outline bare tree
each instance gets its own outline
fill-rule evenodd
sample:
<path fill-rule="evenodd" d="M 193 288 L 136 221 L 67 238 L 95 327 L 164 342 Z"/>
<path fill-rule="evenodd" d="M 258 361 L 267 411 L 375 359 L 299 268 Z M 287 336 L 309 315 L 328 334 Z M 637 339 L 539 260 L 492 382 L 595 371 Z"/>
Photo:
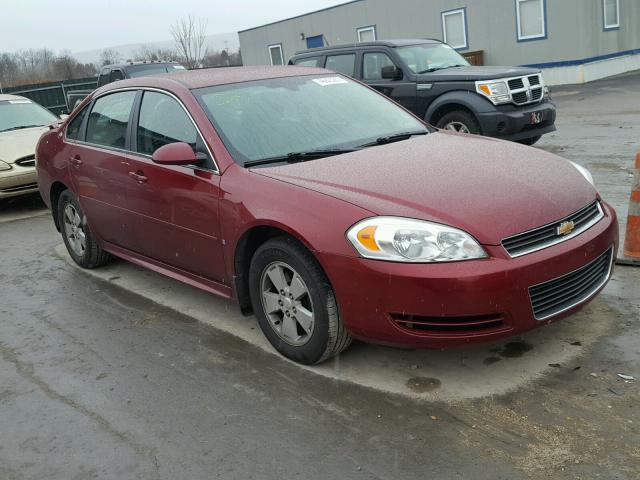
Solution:
<path fill-rule="evenodd" d="M 106 49 L 101 52 L 100 57 L 100 65 L 103 66 L 107 65 L 114 64 L 121 62 L 123 58 L 119 51 L 112 49 Z"/>
<path fill-rule="evenodd" d="M 178 20 L 170 29 L 173 38 L 178 52 L 187 68 L 191 69 L 200 67 L 203 59 L 206 54 L 205 42 L 206 38 L 207 21 L 203 19 L 196 20 L 192 15 L 188 17 Z"/>
<path fill-rule="evenodd" d="M 169 48 L 165 49 L 157 47 L 152 47 L 148 45 L 140 45 L 133 53 L 133 61 L 177 61 L 181 58 L 176 50 Z"/>

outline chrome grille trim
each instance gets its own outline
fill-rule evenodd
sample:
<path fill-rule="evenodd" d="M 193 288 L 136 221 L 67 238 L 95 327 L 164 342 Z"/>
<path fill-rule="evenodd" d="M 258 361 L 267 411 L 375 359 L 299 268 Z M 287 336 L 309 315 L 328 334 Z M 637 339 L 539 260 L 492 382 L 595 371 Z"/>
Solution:
<path fill-rule="evenodd" d="M 597 258 L 586 265 L 560 277 L 529 287 L 529 294 L 531 306 L 536 320 L 541 321 L 562 313 L 590 299 L 606 284 L 610 277 L 614 258 L 612 247 Z"/>
<path fill-rule="evenodd" d="M 587 230 L 604 218 L 604 212 L 598 200 L 566 217 L 546 225 L 515 235 L 504 238 L 501 243 L 511 258 L 515 258 L 541 250 L 573 238 Z M 564 236 L 557 233 L 557 229 L 562 222 L 572 221 L 577 225 L 570 234 Z"/>

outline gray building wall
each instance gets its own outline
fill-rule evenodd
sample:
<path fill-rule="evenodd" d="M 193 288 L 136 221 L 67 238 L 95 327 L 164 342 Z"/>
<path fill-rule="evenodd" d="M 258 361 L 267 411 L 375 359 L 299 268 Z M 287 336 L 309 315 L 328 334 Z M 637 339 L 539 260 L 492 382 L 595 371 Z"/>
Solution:
<path fill-rule="evenodd" d="M 246 65 L 270 64 L 268 45 L 282 44 L 285 63 L 297 51 L 306 49 L 306 42 L 301 36 L 325 35 L 325 44 L 334 45 L 357 42 L 356 28 L 375 25 L 378 39 L 407 38 L 443 38 L 441 23 L 441 12 L 466 6 L 469 51 L 484 50 L 486 65 L 505 65 L 542 64 L 554 62 L 570 62 L 640 48 L 640 0 L 620 0 L 620 29 L 603 31 L 603 0 L 546 0 L 547 39 L 517 42 L 515 0 L 359 0 L 302 16 L 239 32 L 243 60 Z"/>

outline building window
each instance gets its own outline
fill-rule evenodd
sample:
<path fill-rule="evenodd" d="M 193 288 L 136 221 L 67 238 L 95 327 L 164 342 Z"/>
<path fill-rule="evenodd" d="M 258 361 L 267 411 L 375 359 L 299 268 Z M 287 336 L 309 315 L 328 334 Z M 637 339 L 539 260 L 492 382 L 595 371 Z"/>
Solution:
<path fill-rule="evenodd" d="M 276 45 L 272 45 L 268 47 L 271 65 L 275 66 L 280 65 L 284 65 L 284 60 L 281 43 Z"/>
<path fill-rule="evenodd" d="M 376 36 L 376 31 L 375 26 L 369 26 L 365 27 L 359 28 L 357 30 L 358 43 L 369 42 L 376 41 L 377 37 Z"/>
<path fill-rule="evenodd" d="M 324 40 L 323 35 L 316 35 L 318 36 L 307 37 L 306 40 L 307 49 L 320 48 L 324 46 Z"/>
<path fill-rule="evenodd" d="M 443 36 L 444 42 L 456 49 L 468 49 L 466 17 L 466 8 L 462 8 L 460 9 L 450 10 L 441 13 Z"/>
<path fill-rule="evenodd" d="M 517 34 L 518 41 L 525 41 L 543 39 L 547 38 L 545 4 L 545 0 L 516 0 L 516 12 Z"/>
<path fill-rule="evenodd" d="M 604 30 L 612 30 L 620 28 L 619 9 L 619 0 L 603 0 L 603 8 L 604 26 Z"/>

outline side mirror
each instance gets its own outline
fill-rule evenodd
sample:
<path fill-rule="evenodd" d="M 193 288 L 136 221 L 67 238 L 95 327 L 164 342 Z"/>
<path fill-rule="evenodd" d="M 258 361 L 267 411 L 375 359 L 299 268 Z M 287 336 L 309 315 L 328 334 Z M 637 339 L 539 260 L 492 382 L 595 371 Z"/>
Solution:
<path fill-rule="evenodd" d="M 386 66 L 381 69 L 381 75 L 383 79 L 398 80 L 403 80 L 403 71 L 399 68 L 394 65 L 389 65 L 391 66 Z"/>
<path fill-rule="evenodd" d="M 166 165 L 184 165 L 195 164 L 199 162 L 199 159 L 197 155 L 189 144 L 182 142 L 177 142 L 162 146 L 155 151 L 152 156 L 153 162 Z"/>

